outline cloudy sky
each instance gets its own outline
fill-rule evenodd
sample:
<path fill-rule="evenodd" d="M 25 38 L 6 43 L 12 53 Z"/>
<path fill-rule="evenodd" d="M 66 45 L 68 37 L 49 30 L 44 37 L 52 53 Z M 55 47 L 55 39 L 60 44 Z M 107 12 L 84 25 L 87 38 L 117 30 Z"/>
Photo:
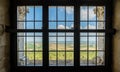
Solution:
<path fill-rule="evenodd" d="M 72 29 L 74 26 L 74 7 L 70 6 L 65 6 L 67 7 L 63 6 L 55 7 L 57 6 L 52 6 L 50 7 L 49 8 L 49 29 Z M 80 20 L 81 20 L 80 24 L 80 28 L 83 29 L 87 29 L 87 28 L 91 29 L 95 29 L 96 27 L 96 22 L 88 22 L 88 23 L 84 21 L 91 20 L 96 20 L 96 16 L 93 11 L 93 9 L 96 7 L 89 7 L 89 10 L 86 6 L 82 6 L 81 8 L 80 6 Z M 34 7 L 30 6 L 29 9 L 29 13 L 27 13 L 26 20 L 34 20 L 35 17 L 35 20 L 39 21 L 37 22 L 27 22 L 26 24 L 26 28 L 29 29 L 34 29 L 34 23 L 35 25 L 35 29 L 41 29 L 42 27 L 42 21 L 41 23 L 42 17 L 42 7 L 40 6 L 36 6 L 35 9 L 35 14 L 34 11 Z M 62 39 L 63 38 L 59 39 L 64 41 L 64 38 Z M 91 40 L 95 41 L 94 37 L 93 40 L 91 37 Z M 30 40 L 32 39 L 27 39 Z M 85 40 L 87 39 L 82 39 Z M 66 19 L 66 23 L 65 21 Z"/>

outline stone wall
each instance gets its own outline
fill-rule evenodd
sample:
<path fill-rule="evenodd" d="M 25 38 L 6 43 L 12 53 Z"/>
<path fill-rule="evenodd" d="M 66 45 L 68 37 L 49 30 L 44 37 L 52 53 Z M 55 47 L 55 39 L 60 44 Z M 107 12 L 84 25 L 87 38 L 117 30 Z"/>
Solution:
<path fill-rule="evenodd" d="M 112 24 L 114 24 L 114 28 L 117 29 L 117 32 L 114 37 L 114 48 L 113 46 L 114 50 L 114 72 L 120 72 L 120 67 L 119 69 L 120 65 L 120 7 L 119 9 L 120 5 L 120 0 L 117 0 L 115 4 L 115 15 L 114 22 L 116 22 Z M 9 34 L 5 33 L 2 35 L 0 35 L 0 72 L 9 72 Z M 0 0 L 0 24 L 6 25 L 4 24 L 9 25 L 9 16 L 8 18 L 9 14 L 8 16 L 9 12 L 8 14 L 9 3 L 9 0 Z"/>
<path fill-rule="evenodd" d="M 9 34 L 5 33 L 1 35 L 0 36 L 0 72 L 9 72 Z M 9 4 L 8 0 L 0 0 L 0 24 L 4 25 L 6 25 L 4 24 L 9 25 L 9 16 L 8 18 L 9 14 L 8 16 L 9 13 L 8 8 L 9 10 L 8 6 L 9 8 Z"/>
<path fill-rule="evenodd" d="M 114 50 L 114 72 L 120 72 L 120 0 L 117 0 L 115 3 L 115 12 L 114 23 L 114 27 L 117 31 L 114 37 L 114 48 L 113 46 Z"/>

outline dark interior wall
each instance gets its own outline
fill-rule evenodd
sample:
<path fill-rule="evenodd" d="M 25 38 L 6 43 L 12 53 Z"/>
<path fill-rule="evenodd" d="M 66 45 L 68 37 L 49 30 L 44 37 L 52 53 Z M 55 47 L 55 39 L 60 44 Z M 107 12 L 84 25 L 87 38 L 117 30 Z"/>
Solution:
<path fill-rule="evenodd" d="M 114 27 L 117 31 L 115 35 L 114 34 L 114 38 L 113 42 L 114 40 L 113 44 L 114 42 L 114 48 L 113 46 L 114 54 L 113 52 L 114 56 L 114 67 L 113 65 L 114 69 L 114 72 L 120 72 L 120 67 L 119 69 L 120 65 L 120 0 L 116 0 L 115 3 L 115 7 L 114 14 L 115 12 L 114 17 L 114 24 L 113 22 Z M 7 33 L 3 33 L 5 34 L 0 35 L 0 72 L 9 72 L 9 48 L 10 50 L 9 43 L 9 34 Z M 9 0 L 0 0 L 0 24 L 5 25 L 9 25 Z M 1 26 L 0 29 L 1 31 Z"/>
<path fill-rule="evenodd" d="M 120 72 L 120 0 L 116 0 L 118 1 L 115 1 L 115 6 L 114 10 L 115 8 L 114 13 L 115 13 L 114 16 L 114 24 L 113 22 L 114 27 L 117 31 L 115 35 L 114 36 L 114 48 L 113 46 L 114 52 L 114 72 Z"/>

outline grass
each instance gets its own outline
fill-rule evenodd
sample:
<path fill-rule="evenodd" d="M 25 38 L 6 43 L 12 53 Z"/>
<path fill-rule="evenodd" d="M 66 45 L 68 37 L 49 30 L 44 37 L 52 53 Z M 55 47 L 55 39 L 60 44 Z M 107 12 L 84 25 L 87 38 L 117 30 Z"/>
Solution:
<path fill-rule="evenodd" d="M 49 60 L 57 60 L 55 59 L 61 60 L 65 60 L 66 57 L 66 60 L 74 60 L 74 52 L 68 52 L 66 50 L 66 54 L 65 52 L 58 52 L 54 51 L 56 52 L 49 52 Z M 41 52 L 34 52 L 36 53 L 32 52 L 27 52 L 27 58 L 30 60 L 34 60 L 34 56 L 35 56 L 35 60 L 42 60 L 43 58 L 43 53 Z M 91 60 L 96 57 L 96 52 L 87 52 L 89 53 L 81 51 L 80 54 L 81 61 L 82 60 L 87 60 L 87 57 L 90 61 Z M 36 43 L 35 47 L 37 51 L 38 50 L 42 50 L 42 44 Z M 28 49 L 26 50 L 33 50 L 34 49 L 34 45 L 31 43 L 30 43 L 27 45 Z M 49 44 L 50 50 L 56 50 L 55 45 L 56 44 L 51 44 L 50 46 Z M 72 50 L 73 51 L 73 48 L 70 43 L 67 47 L 66 45 L 67 49 L 68 50 Z M 57 45 L 60 46 L 59 49 L 60 50 L 64 50 L 64 46 L 62 43 L 61 45 Z M 82 45 L 81 48 L 86 49 L 84 48 L 88 46 Z M 93 48 L 93 46 L 89 47 L 92 48 Z M 88 55 L 90 56 L 87 56 Z"/>

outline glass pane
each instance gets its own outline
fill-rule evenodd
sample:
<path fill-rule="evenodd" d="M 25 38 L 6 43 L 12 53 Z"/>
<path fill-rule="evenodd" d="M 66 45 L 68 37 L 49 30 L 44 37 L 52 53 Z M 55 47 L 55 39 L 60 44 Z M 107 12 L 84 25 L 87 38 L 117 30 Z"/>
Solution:
<path fill-rule="evenodd" d="M 66 37 L 66 50 L 71 51 L 75 50 L 74 49 L 74 38 L 72 37 Z"/>
<path fill-rule="evenodd" d="M 17 20 L 20 21 L 24 21 L 26 17 L 25 12 L 27 12 L 27 8 L 24 6 L 17 6 Z"/>
<path fill-rule="evenodd" d="M 87 45 L 87 37 L 80 37 L 80 50 L 87 50 L 88 46 Z"/>
<path fill-rule="evenodd" d="M 73 22 L 74 18 L 74 7 L 72 6 L 66 6 L 66 20 L 72 20 Z"/>
<path fill-rule="evenodd" d="M 35 60 L 34 56 L 34 52 L 27 52 L 27 66 L 34 66 L 34 60 Z"/>
<path fill-rule="evenodd" d="M 42 29 L 42 22 L 35 22 L 35 29 Z"/>
<path fill-rule="evenodd" d="M 89 20 L 96 20 L 96 15 L 94 10 L 96 9 L 96 6 L 89 6 Z"/>
<path fill-rule="evenodd" d="M 25 35 L 32 37 L 34 37 L 34 33 L 25 33 Z"/>
<path fill-rule="evenodd" d="M 57 35 L 57 33 L 52 32 L 50 33 L 49 34 L 50 38 L 51 36 L 56 37 Z"/>
<path fill-rule="evenodd" d="M 65 50 L 65 37 L 58 37 L 58 50 Z"/>
<path fill-rule="evenodd" d="M 33 52 L 34 48 L 34 38 L 32 37 L 27 37 L 27 49 L 28 51 L 32 50 Z"/>
<path fill-rule="evenodd" d="M 26 28 L 29 29 L 34 29 L 34 22 L 26 22 Z"/>
<path fill-rule="evenodd" d="M 97 29 L 105 29 L 105 22 L 97 22 Z"/>
<path fill-rule="evenodd" d="M 65 52 L 58 52 L 58 66 L 65 66 Z"/>
<path fill-rule="evenodd" d="M 27 6 L 28 10 L 29 10 L 26 17 L 26 20 L 34 20 L 34 6 Z"/>
<path fill-rule="evenodd" d="M 80 29 L 88 29 L 88 23 L 86 22 L 80 22 Z"/>
<path fill-rule="evenodd" d="M 43 57 L 42 52 L 35 52 L 35 66 L 42 66 L 43 64 Z"/>
<path fill-rule="evenodd" d="M 87 8 L 88 10 L 87 6 L 81 6 L 80 9 L 80 19 L 83 20 L 87 20 L 88 18 L 86 17 L 88 17 L 87 13 L 88 15 L 87 10 L 88 12 Z"/>
<path fill-rule="evenodd" d="M 57 47 L 56 42 L 56 37 L 49 37 L 49 50 L 56 50 L 56 45 Z"/>
<path fill-rule="evenodd" d="M 88 33 L 87 35 L 87 32 L 81 32 L 80 35 L 82 37 L 87 37 Z"/>
<path fill-rule="evenodd" d="M 65 26 L 65 22 L 58 22 L 58 26 L 57 29 L 65 29 L 66 27 Z"/>
<path fill-rule="evenodd" d="M 89 29 L 96 29 L 97 25 L 96 27 L 96 22 L 89 22 L 88 30 Z"/>
<path fill-rule="evenodd" d="M 42 37 L 35 37 L 35 50 L 42 50 L 43 46 L 42 48 Z"/>
<path fill-rule="evenodd" d="M 89 50 L 89 66 L 95 66 L 96 64 L 96 58 L 95 60 L 96 56 L 96 52 L 95 51 L 91 52 Z"/>
<path fill-rule="evenodd" d="M 89 50 L 96 50 L 96 37 L 89 37 Z"/>
<path fill-rule="evenodd" d="M 98 52 L 97 55 L 97 65 L 104 65 L 105 63 L 105 53 L 103 52 Z"/>
<path fill-rule="evenodd" d="M 56 20 L 56 6 L 49 6 L 49 20 Z"/>
<path fill-rule="evenodd" d="M 57 27 L 57 26 L 56 22 L 49 22 L 49 29 L 56 29 Z"/>
<path fill-rule="evenodd" d="M 87 60 L 88 56 L 87 58 L 87 52 L 84 52 L 80 51 L 80 66 L 87 66 Z"/>
<path fill-rule="evenodd" d="M 17 22 L 17 29 L 25 29 L 26 28 L 25 23 L 26 22 Z"/>
<path fill-rule="evenodd" d="M 74 52 L 66 52 L 66 66 L 74 66 Z"/>
<path fill-rule="evenodd" d="M 66 22 L 66 29 L 74 29 L 74 23 L 72 22 Z"/>
<path fill-rule="evenodd" d="M 56 66 L 56 52 L 49 52 L 49 66 Z"/>
<path fill-rule="evenodd" d="M 42 6 L 35 6 L 35 20 L 42 20 Z"/>
<path fill-rule="evenodd" d="M 18 60 L 17 65 L 20 66 L 25 66 L 26 64 L 26 60 L 25 53 L 23 52 L 18 52 L 18 56 L 17 59 L 18 57 L 17 62 Z"/>
<path fill-rule="evenodd" d="M 105 7 L 103 6 L 97 6 L 97 10 L 96 8 L 97 14 L 97 19 L 103 21 L 105 20 Z"/>
<path fill-rule="evenodd" d="M 57 11 L 58 15 L 58 20 L 65 20 L 65 7 L 63 6 L 58 6 L 58 13 Z"/>
<path fill-rule="evenodd" d="M 24 51 L 25 49 L 25 38 L 23 37 L 17 37 L 17 50 L 20 51 Z"/>
<path fill-rule="evenodd" d="M 97 37 L 97 50 L 105 50 L 105 37 Z"/>

